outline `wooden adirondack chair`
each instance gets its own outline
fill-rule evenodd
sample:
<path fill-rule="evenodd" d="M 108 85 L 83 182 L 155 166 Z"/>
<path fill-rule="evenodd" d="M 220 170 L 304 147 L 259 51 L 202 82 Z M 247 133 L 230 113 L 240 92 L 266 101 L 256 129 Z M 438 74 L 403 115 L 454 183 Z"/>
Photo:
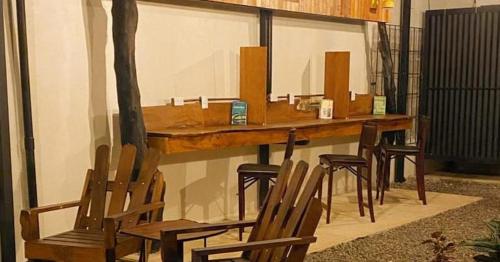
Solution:
<path fill-rule="evenodd" d="M 108 181 L 109 161 L 109 146 L 100 146 L 97 150 L 94 170 L 88 170 L 81 199 L 76 201 L 24 210 L 21 213 L 22 236 L 25 241 L 25 257 L 31 261 L 43 260 L 60 261 L 114 261 L 118 258 L 140 251 L 144 244 L 141 239 L 120 234 L 118 230 L 142 223 L 147 223 L 150 218 L 156 218 L 163 207 L 164 182 L 162 174 L 157 170 L 160 156 L 159 152 L 151 149 L 147 151 L 137 180 L 133 183 L 131 179 L 136 152 L 135 146 L 125 145 L 122 150 L 115 179 L 114 181 Z M 40 238 L 39 223 L 39 214 L 78 206 L 78 212 L 73 230 L 45 238 Z M 106 195 L 110 195 L 109 204 L 105 218 Z M 130 199 L 128 207 L 124 212 L 126 200 L 130 192 Z M 145 213 L 148 218 L 144 221 Z"/>
<path fill-rule="evenodd" d="M 234 260 L 230 259 L 221 261 L 303 261 L 310 244 L 316 241 L 314 234 L 322 214 L 322 205 L 320 200 L 313 198 L 317 191 L 317 186 L 325 174 L 325 170 L 319 166 L 315 168 L 303 189 L 301 196 L 297 199 L 308 169 L 308 164 L 302 161 L 297 165 L 291 177 L 290 175 L 293 164 L 291 160 L 285 160 L 281 168 L 275 185 L 269 193 L 256 221 L 239 221 L 228 223 L 205 225 L 165 230 L 161 232 L 162 238 L 162 260 L 166 262 L 182 261 L 182 251 L 177 249 L 176 242 L 178 234 L 193 233 L 211 230 L 230 229 L 245 227 L 253 227 L 247 243 L 197 249 L 192 250 L 192 262 L 207 262 L 210 255 L 243 251 L 242 257 Z"/>

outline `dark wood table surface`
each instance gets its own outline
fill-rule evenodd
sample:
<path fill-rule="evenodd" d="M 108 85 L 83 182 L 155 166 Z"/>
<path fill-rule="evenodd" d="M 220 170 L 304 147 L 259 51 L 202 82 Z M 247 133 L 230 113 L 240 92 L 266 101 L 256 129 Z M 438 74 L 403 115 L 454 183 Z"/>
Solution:
<path fill-rule="evenodd" d="M 161 240 L 160 234 L 161 230 L 172 229 L 197 225 L 204 224 L 189 220 L 181 219 L 182 220 L 177 220 L 157 222 L 146 224 L 141 225 L 134 227 L 121 230 L 122 233 L 133 236 L 151 240 Z M 190 241 L 195 240 L 204 239 L 222 234 L 228 231 L 226 230 L 217 230 L 215 231 L 211 231 L 195 233 L 185 234 L 180 234 L 178 237 L 178 241 Z"/>

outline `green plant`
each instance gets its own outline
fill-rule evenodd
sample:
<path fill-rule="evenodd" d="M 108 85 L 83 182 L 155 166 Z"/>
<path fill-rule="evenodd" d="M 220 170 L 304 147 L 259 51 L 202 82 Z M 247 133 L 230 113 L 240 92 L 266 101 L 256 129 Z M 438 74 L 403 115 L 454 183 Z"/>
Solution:
<path fill-rule="evenodd" d="M 447 240 L 447 237 L 442 234 L 442 232 L 435 232 L 431 234 L 431 239 L 426 240 L 421 243 L 424 244 L 432 244 L 433 246 L 433 251 L 435 256 L 431 262 L 449 262 L 453 261 L 454 257 L 453 257 L 449 254 L 454 252 L 456 246 L 454 242 L 450 241 Z"/>
<path fill-rule="evenodd" d="M 487 225 L 491 232 L 490 238 L 477 239 L 475 240 L 465 241 L 462 245 L 471 247 L 478 252 L 487 253 L 487 255 L 482 254 L 474 257 L 475 261 L 486 262 L 496 262 L 500 261 L 500 220 L 493 220 L 489 222 L 488 221 Z"/>

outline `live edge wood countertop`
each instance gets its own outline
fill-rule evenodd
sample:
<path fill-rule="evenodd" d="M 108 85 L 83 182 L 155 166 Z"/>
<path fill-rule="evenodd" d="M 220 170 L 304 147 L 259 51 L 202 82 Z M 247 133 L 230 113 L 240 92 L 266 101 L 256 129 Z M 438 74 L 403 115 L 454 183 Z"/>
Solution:
<path fill-rule="evenodd" d="M 296 128 L 297 140 L 309 140 L 330 137 L 341 137 L 359 135 L 361 131 L 361 127 L 364 122 L 376 122 L 379 127 L 379 131 L 393 131 L 411 129 L 414 118 L 406 115 L 385 115 L 381 116 L 369 115 L 365 116 L 354 116 L 347 119 L 319 120 L 320 119 L 310 120 L 292 121 L 284 123 L 274 123 L 263 125 L 257 125 L 235 126 L 228 125 L 222 126 L 210 126 L 198 127 L 181 126 L 160 130 L 148 130 L 148 142 L 150 146 L 159 149 L 165 154 L 169 154 L 194 151 L 219 149 L 231 147 L 249 146 L 253 145 L 282 143 L 286 142 L 288 131 L 292 128 Z"/>

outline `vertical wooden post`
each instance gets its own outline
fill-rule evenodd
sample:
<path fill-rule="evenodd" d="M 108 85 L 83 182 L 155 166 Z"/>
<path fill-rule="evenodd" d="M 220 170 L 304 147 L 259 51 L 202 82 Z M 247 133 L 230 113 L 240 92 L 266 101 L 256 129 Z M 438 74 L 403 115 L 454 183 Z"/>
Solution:
<path fill-rule="evenodd" d="M 138 23 L 138 10 L 136 0 L 113 0 L 112 5 L 113 27 L 113 38 L 115 54 L 115 62 L 114 64 L 116 76 L 120 121 L 121 140 L 122 144 L 134 144 L 137 148 L 137 154 L 134 168 L 136 175 L 140 168 L 146 148 L 146 141 L 147 137 L 143 117 L 140 98 L 140 93 L 137 80 L 135 57 L 135 39 Z"/>

